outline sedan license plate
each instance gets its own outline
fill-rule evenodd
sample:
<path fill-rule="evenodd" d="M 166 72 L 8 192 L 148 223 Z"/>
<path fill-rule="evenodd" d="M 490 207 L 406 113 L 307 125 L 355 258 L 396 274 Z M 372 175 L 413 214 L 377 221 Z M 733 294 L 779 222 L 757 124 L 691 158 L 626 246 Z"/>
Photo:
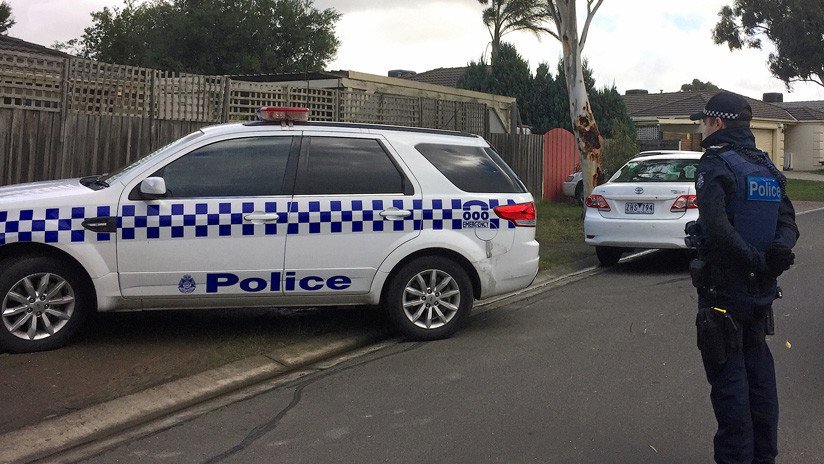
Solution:
<path fill-rule="evenodd" d="M 625 214 L 654 214 L 654 203 L 638 202 L 625 203 Z"/>

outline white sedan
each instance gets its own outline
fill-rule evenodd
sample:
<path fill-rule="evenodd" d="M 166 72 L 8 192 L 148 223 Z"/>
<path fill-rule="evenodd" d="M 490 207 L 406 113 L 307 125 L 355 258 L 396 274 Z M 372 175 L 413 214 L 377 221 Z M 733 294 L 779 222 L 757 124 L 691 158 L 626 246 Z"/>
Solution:
<path fill-rule="evenodd" d="M 573 198 L 579 203 L 583 203 L 584 198 L 583 193 L 583 179 L 581 171 L 577 171 L 566 177 L 562 187 L 562 191 L 565 196 Z"/>
<path fill-rule="evenodd" d="M 602 265 L 612 265 L 618 262 L 623 252 L 630 249 L 686 248 L 684 228 L 686 223 L 698 219 L 698 214 L 694 182 L 701 153 L 688 151 L 654 151 L 643 152 L 628 162 L 605 183 L 595 188 L 585 201 L 587 207 L 584 220 L 585 243 L 595 246 L 598 259 Z"/>

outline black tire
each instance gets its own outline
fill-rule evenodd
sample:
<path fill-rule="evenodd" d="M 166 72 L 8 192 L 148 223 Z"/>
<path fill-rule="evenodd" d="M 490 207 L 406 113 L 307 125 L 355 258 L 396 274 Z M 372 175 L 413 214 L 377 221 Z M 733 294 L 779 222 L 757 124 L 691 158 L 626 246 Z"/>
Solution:
<path fill-rule="evenodd" d="M 0 349 L 15 353 L 43 351 L 58 348 L 66 344 L 79 330 L 94 307 L 93 294 L 77 268 L 55 258 L 42 256 L 27 256 L 0 263 Z"/>
<path fill-rule="evenodd" d="M 596 254 L 598 259 L 602 266 L 612 266 L 616 264 L 620 259 L 623 253 L 623 249 L 618 247 L 596 246 Z"/>
<path fill-rule="evenodd" d="M 577 203 L 582 205 L 584 203 L 583 192 L 583 183 L 584 182 L 580 181 L 576 184 L 576 187 L 574 193 L 574 199 L 575 199 Z"/>
<path fill-rule="evenodd" d="M 402 267 L 389 283 L 384 300 L 384 306 L 393 325 L 408 338 L 416 340 L 435 340 L 449 337 L 465 324 L 472 307 L 474 297 L 471 282 L 465 270 L 455 262 L 446 258 L 437 256 L 427 256 L 414 259 Z M 430 286 L 434 279 L 435 287 Z M 430 324 L 427 328 L 427 318 Z"/>

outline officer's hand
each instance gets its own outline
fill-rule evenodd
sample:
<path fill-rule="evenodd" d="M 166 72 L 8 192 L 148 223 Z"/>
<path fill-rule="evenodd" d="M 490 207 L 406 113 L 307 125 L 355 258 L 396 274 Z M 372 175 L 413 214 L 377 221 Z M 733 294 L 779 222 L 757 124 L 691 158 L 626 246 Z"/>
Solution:
<path fill-rule="evenodd" d="M 791 249 L 778 245 L 773 244 L 765 252 L 767 266 L 770 273 L 777 276 L 787 270 L 794 262 L 795 256 Z"/>

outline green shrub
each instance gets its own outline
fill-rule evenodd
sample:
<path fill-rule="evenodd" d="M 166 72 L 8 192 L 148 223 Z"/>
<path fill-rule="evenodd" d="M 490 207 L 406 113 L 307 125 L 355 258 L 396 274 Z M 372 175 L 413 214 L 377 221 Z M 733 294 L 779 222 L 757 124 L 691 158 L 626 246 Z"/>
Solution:
<path fill-rule="evenodd" d="M 602 169 L 606 174 L 607 178 L 617 171 L 624 164 L 639 153 L 639 146 L 634 125 L 628 120 L 619 119 L 613 122 L 613 137 L 606 140 L 602 156 Z"/>

